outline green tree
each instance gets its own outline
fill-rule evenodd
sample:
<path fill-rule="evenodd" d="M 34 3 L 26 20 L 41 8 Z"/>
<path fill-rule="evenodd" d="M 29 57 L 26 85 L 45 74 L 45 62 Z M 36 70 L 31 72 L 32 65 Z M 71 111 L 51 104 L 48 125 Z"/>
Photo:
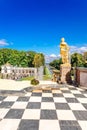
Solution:
<path fill-rule="evenodd" d="M 34 65 L 37 69 L 37 77 L 36 77 L 38 80 L 38 68 L 43 65 L 42 60 L 41 54 L 37 53 L 34 58 L 33 65 L 34 63 Z"/>
<path fill-rule="evenodd" d="M 43 67 L 45 64 L 45 59 L 43 54 L 42 53 L 38 53 L 41 55 L 41 60 Z"/>
<path fill-rule="evenodd" d="M 34 62 L 34 58 L 37 53 L 33 51 L 29 51 L 25 52 L 27 51 L 21 51 L 12 49 L 2 48 L 4 49 L 0 49 L 0 67 L 8 62 L 9 63 L 14 66 L 29 67 L 34 67 L 33 60 Z M 44 55 L 41 53 L 40 53 L 42 65 L 44 64 L 45 60 L 44 59 Z"/>
<path fill-rule="evenodd" d="M 83 56 L 84 58 L 84 67 L 87 67 L 87 52 L 84 52 Z"/>
<path fill-rule="evenodd" d="M 33 63 L 36 52 L 34 51 L 27 51 L 26 54 L 28 62 L 28 67 L 34 67 L 34 64 Z"/>
<path fill-rule="evenodd" d="M 53 60 L 53 61 L 49 63 L 49 65 L 59 70 L 60 68 L 61 63 L 62 65 L 62 59 L 61 58 L 59 59 Z"/>
<path fill-rule="evenodd" d="M 32 51 L 29 52 L 29 56 L 26 55 L 28 54 L 24 51 L 20 51 L 12 49 L 8 49 L 4 48 L 5 49 L 0 49 L 0 66 L 7 63 L 7 62 L 14 66 L 18 65 L 16 66 L 29 67 L 33 67 L 34 65 L 32 63 L 34 59 L 34 57 L 36 53 L 35 53 Z"/>
<path fill-rule="evenodd" d="M 43 65 L 42 60 L 42 59 L 41 55 L 37 53 L 34 58 L 34 59 L 33 63 L 36 68 L 37 68 Z"/>
<path fill-rule="evenodd" d="M 78 53 L 75 53 L 71 55 L 71 61 L 72 67 L 84 67 L 84 60 L 83 55 Z"/>

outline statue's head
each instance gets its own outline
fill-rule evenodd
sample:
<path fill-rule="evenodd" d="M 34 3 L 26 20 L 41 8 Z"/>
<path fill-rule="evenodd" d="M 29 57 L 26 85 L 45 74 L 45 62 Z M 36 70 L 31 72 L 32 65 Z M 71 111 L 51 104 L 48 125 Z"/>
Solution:
<path fill-rule="evenodd" d="M 68 44 L 66 43 L 64 38 L 61 38 L 61 42 L 60 45 L 64 45 L 64 46 Z"/>
<path fill-rule="evenodd" d="M 61 38 L 61 42 L 64 42 L 66 40 L 63 38 Z"/>

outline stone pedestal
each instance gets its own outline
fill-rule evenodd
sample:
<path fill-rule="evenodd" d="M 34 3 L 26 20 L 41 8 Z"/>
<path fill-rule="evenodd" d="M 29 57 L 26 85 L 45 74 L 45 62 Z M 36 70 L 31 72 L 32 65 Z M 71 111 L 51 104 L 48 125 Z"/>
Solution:
<path fill-rule="evenodd" d="M 58 82 L 59 81 L 60 71 L 58 70 L 53 70 L 53 74 L 52 79 L 53 82 Z"/>
<path fill-rule="evenodd" d="M 71 68 L 71 64 L 62 64 L 60 67 L 60 73 L 61 77 L 60 80 L 61 78 L 61 83 L 71 83 L 71 73 L 70 75 Z"/>

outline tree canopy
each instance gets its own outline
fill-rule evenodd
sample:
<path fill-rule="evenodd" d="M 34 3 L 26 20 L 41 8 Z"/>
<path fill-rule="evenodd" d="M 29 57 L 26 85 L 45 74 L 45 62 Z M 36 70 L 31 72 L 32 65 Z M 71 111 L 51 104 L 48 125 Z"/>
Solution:
<path fill-rule="evenodd" d="M 18 51 L 18 50 L 3 48 L 5 49 L 0 49 L 0 66 L 6 64 L 7 62 L 14 66 L 29 67 L 34 67 L 33 60 L 34 62 L 34 58 L 37 53 L 33 51 L 26 51 L 28 52 L 24 51 Z M 41 52 L 40 56 L 41 54 L 41 58 L 42 60 L 41 61 L 43 66 L 45 61 L 44 58 L 44 56 Z"/>
<path fill-rule="evenodd" d="M 86 52 L 83 54 L 75 53 L 71 55 L 71 63 L 72 67 L 87 67 L 87 52 Z M 59 59 L 57 59 L 49 63 L 49 65 L 57 69 L 60 69 L 60 64 L 62 64 L 62 62 L 61 58 Z"/>
<path fill-rule="evenodd" d="M 85 62 L 82 54 L 76 53 L 75 53 L 71 55 L 71 65 L 74 67 L 84 67 L 84 64 Z"/>
<path fill-rule="evenodd" d="M 34 60 L 33 63 L 36 68 L 40 67 L 40 66 L 44 65 L 44 55 L 43 57 L 42 53 L 38 53 L 34 56 Z"/>
<path fill-rule="evenodd" d="M 61 58 L 59 59 L 53 60 L 52 63 L 51 61 L 49 65 L 59 70 L 60 68 L 60 64 L 62 64 L 62 59 Z"/>

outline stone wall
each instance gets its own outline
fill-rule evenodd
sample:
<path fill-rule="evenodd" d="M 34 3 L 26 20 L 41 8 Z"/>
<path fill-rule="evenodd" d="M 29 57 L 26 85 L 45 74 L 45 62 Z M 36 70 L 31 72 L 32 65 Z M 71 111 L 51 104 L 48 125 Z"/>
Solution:
<path fill-rule="evenodd" d="M 76 70 L 76 83 L 81 86 L 83 87 L 87 87 L 87 68 L 78 67 Z"/>

